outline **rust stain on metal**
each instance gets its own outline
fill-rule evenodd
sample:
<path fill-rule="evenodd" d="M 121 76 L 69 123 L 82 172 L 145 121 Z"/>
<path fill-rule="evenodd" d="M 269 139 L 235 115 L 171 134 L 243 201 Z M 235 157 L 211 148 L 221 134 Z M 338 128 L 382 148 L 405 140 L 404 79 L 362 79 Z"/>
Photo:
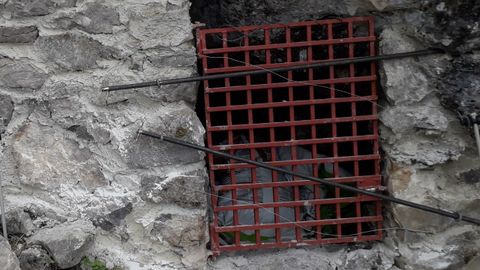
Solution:
<path fill-rule="evenodd" d="M 243 77 L 204 81 L 208 148 L 225 151 L 231 154 L 247 153 L 252 160 L 261 160 L 271 165 L 296 169 L 311 168 L 312 176 L 360 187 L 377 188 L 381 183 L 378 143 L 376 66 L 373 62 L 282 72 L 282 74 L 247 75 Z M 277 173 L 271 174 L 271 179 L 259 179 L 253 166 L 217 158 L 209 153 L 208 158 L 213 218 L 210 227 L 213 253 L 254 249 L 357 242 L 378 240 L 382 238 L 381 230 L 383 221 L 381 201 L 370 197 L 344 193 L 337 189 L 327 190 L 322 185 L 300 179 L 281 179 Z M 346 59 L 375 55 L 374 19 L 370 17 L 348 18 L 281 24 L 214 29 L 197 29 L 197 48 L 204 75 L 227 73 L 291 66 L 325 60 Z M 264 223 L 260 215 L 265 207 L 275 214 L 274 222 Z M 231 196 L 231 205 L 219 205 L 219 194 Z M 237 177 L 250 170 L 249 182 L 237 183 Z M 279 213 L 288 208 L 294 214 L 291 220 L 283 219 Z M 232 213 L 231 223 L 227 224 L 219 218 L 221 214 Z M 273 201 L 262 201 L 259 194 L 273 193 Z M 251 216 L 250 224 L 241 224 L 239 214 Z M 291 190 L 291 198 L 280 198 L 279 193 L 283 189 Z M 248 203 L 237 200 L 247 191 L 252 195 Z M 308 186 L 314 194 L 305 199 L 301 192 Z M 302 216 L 308 206 L 314 209 L 309 217 Z M 366 26 L 369 31 L 357 32 L 358 25 Z M 274 231 L 274 237 L 264 237 L 267 230 Z M 285 238 L 285 230 L 292 230 L 294 235 Z"/>

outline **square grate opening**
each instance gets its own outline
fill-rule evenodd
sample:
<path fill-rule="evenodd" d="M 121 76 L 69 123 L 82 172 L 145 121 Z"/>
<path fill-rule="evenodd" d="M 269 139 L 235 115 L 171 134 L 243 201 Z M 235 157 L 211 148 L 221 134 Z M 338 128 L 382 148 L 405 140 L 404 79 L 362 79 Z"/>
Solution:
<path fill-rule="evenodd" d="M 360 188 L 373 188 L 381 184 L 378 143 L 376 64 L 366 63 L 305 69 L 283 72 L 204 81 L 204 97 L 208 148 L 259 161 L 296 172 Z M 353 193 L 283 174 L 221 158 L 208 154 L 212 214 L 210 227 L 212 251 L 216 254 L 226 251 L 266 248 L 291 247 L 302 245 L 345 243 L 378 240 L 382 237 L 382 206 L 378 199 Z M 376 55 L 373 17 L 355 17 L 286 24 L 198 30 L 197 46 L 203 74 L 208 75 L 273 68 L 331 60 Z"/>

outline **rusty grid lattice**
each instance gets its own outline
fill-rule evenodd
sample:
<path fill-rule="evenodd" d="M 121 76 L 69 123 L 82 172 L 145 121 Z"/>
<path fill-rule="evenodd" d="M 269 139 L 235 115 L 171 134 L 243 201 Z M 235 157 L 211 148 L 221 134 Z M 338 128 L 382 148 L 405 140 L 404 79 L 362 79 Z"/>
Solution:
<path fill-rule="evenodd" d="M 315 177 L 320 177 L 361 188 L 377 188 L 381 182 L 378 146 L 376 75 L 375 62 L 290 71 L 279 74 L 250 75 L 243 77 L 204 81 L 208 147 L 236 155 L 246 154 L 246 157 L 298 172 L 308 172 Z M 248 165 L 215 157 L 209 153 L 208 158 L 213 215 L 210 226 L 212 250 L 217 254 L 223 251 L 296 246 L 301 245 L 356 242 L 382 239 L 381 201 L 375 198 L 351 193 L 300 179 L 292 179 L 273 171 L 265 178 L 265 172 Z M 356 17 L 273 25 L 198 30 L 197 47 L 204 75 L 255 70 L 259 67 L 266 69 L 328 60 L 376 55 L 373 17 Z M 269 200 L 265 199 L 268 192 L 274 196 Z M 282 213 L 291 213 L 291 218 L 284 217 Z M 270 221 L 266 222 L 264 216 L 271 216 Z M 224 216 L 232 217 L 228 222 Z M 305 197 L 305 189 L 310 195 Z"/>

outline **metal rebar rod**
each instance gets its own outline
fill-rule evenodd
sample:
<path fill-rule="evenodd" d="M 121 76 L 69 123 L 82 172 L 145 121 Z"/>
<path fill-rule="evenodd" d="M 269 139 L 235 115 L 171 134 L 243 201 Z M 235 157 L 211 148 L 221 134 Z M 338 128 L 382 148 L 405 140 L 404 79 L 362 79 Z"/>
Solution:
<path fill-rule="evenodd" d="M 3 237 L 8 240 L 8 236 L 7 229 L 6 220 L 5 213 L 6 215 L 4 203 L 3 188 L 1 176 L 1 173 L 0 176 L 0 203 L 1 221 L 3 233 Z"/>
<path fill-rule="evenodd" d="M 102 91 L 107 92 L 155 86 L 175 84 L 195 82 L 198 81 L 219 79 L 239 77 L 250 75 L 256 75 L 270 73 L 275 73 L 301 69 L 326 67 L 331 66 L 342 65 L 374 61 L 386 60 L 434 54 L 444 53 L 444 51 L 437 49 L 426 49 L 428 50 L 423 50 L 408 52 L 385 55 L 361 57 L 350 59 L 340 59 L 316 62 L 314 63 L 299 65 L 291 65 L 287 67 L 283 67 L 267 69 L 268 68 L 259 68 L 254 70 L 230 73 L 225 73 L 210 75 L 161 80 L 160 79 L 153 81 L 121 85 L 110 86 L 102 88 Z"/>
<path fill-rule="evenodd" d="M 141 131 L 140 134 L 146 136 L 193 149 L 242 162 L 267 169 L 272 171 L 276 171 L 323 184 L 356 193 L 378 198 L 387 201 L 411 207 L 417 209 L 452 218 L 458 221 L 463 221 L 478 225 L 480 225 L 480 220 L 475 218 L 464 216 L 457 212 L 453 212 L 424 205 L 400 199 L 390 196 L 377 193 L 362 189 L 357 188 L 323 179 L 301 174 L 288 170 L 269 165 L 263 162 L 255 161 L 243 158 L 233 155 L 214 150 L 198 145 L 187 142 L 170 137 L 146 131 Z"/>
<path fill-rule="evenodd" d="M 477 123 L 474 123 L 473 126 L 475 138 L 478 152 L 480 158 L 480 136 L 479 127 Z"/>

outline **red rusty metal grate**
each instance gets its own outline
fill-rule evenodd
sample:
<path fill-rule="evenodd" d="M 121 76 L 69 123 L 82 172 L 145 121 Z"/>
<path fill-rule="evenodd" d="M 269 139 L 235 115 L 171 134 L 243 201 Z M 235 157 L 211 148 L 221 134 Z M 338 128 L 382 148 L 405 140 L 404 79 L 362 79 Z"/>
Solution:
<path fill-rule="evenodd" d="M 249 75 L 244 77 L 204 81 L 207 134 L 209 148 L 252 159 L 263 161 L 275 166 L 361 188 L 377 188 L 381 182 L 378 145 L 376 74 L 376 65 L 372 62 L 289 71 L 278 74 Z M 217 254 L 223 251 L 334 243 L 347 243 L 382 239 L 382 214 L 381 203 L 378 199 L 356 194 L 257 168 L 250 165 L 215 157 L 209 153 L 208 160 L 213 214 L 210 227 L 212 250 Z M 198 30 L 197 46 L 204 75 L 273 68 L 343 58 L 351 58 L 375 55 L 374 19 L 369 16 L 272 25 Z"/>

